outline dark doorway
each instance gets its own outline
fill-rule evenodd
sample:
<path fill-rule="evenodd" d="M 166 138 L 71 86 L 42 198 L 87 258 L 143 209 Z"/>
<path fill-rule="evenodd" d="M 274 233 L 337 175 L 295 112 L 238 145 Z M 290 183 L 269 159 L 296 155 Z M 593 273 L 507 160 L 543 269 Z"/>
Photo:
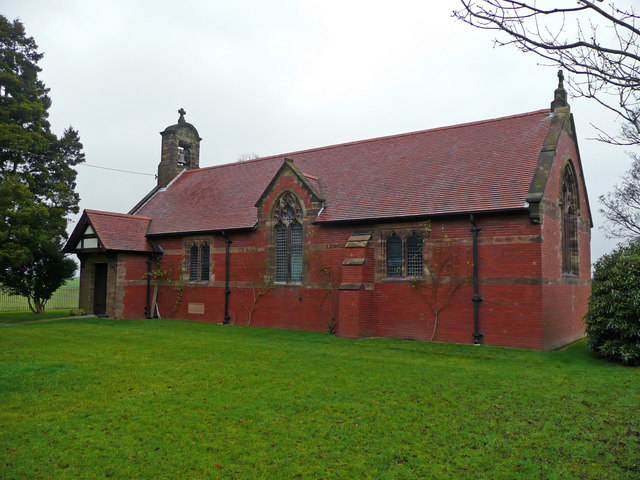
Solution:
<path fill-rule="evenodd" d="M 93 311 L 94 315 L 106 315 L 107 282 L 107 264 L 95 264 L 94 289 L 94 300 Z"/>

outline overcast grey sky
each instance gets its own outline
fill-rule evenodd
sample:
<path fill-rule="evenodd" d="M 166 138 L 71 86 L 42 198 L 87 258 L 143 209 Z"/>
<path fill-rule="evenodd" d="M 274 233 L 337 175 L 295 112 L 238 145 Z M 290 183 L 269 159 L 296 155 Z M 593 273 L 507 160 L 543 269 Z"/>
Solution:
<path fill-rule="evenodd" d="M 85 150 L 87 164 L 150 174 L 145 176 L 79 166 L 78 187 L 83 208 L 127 213 L 155 184 L 154 178 L 160 158 L 160 131 L 177 121 L 180 106 L 187 111 L 186 119 L 197 128 L 202 138 L 200 166 L 208 166 L 235 161 L 240 155 L 254 152 L 262 156 L 527 112 L 549 107 L 557 83 L 556 68 L 539 65 L 539 59 L 507 47 L 493 48 L 492 33 L 476 30 L 451 18 L 451 11 L 459 6 L 457 1 L 300 0 L 246 1 L 143 1 L 1 0 L 1 13 L 11 20 L 19 17 L 44 54 L 41 77 L 51 90 L 50 120 L 57 135 L 70 125 L 79 131 Z M 585 100 L 569 100 L 576 122 L 585 176 L 595 223 L 592 244 L 592 261 L 615 246 L 615 241 L 604 238 L 598 196 L 609 191 L 632 164 L 624 149 L 587 140 L 596 135 L 592 122 L 616 132 L 619 126 L 612 114 Z"/>

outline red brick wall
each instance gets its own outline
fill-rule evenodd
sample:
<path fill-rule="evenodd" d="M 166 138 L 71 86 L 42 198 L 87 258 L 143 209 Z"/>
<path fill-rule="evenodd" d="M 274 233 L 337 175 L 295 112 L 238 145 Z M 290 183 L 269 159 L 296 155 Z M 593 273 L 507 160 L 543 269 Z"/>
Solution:
<path fill-rule="evenodd" d="M 431 239 L 446 240 L 433 262 L 448 256 L 454 259 L 455 269 L 444 276 L 459 283 L 459 287 L 441 292 L 438 324 L 434 334 L 435 315 L 428 282 L 386 279 L 384 272 L 384 231 L 424 231 L 425 222 L 335 226 L 310 223 L 321 206 L 295 174 L 285 174 L 278 179 L 259 205 L 258 224 L 254 231 L 227 233 L 231 241 L 229 314 L 234 324 L 324 331 L 334 315 L 338 335 L 350 337 L 381 336 L 467 343 L 473 343 L 474 321 L 472 275 L 472 241 L 471 224 L 468 217 L 431 222 Z M 582 319 L 588 294 L 589 266 L 589 230 L 584 225 L 580 234 L 580 280 L 572 282 L 562 278 L 559 245 L 560 225 L 551 208 L 558 201 L 561 161 L 557 160 L 553 165 L 546 192 L 547 197 L 541 225 L 532 223 L 527 213 L 475 216 L 480 228 L 478 251 L 479 292 L 483 300 L 479 308 L 479 328 L 485 344 L 543 349 L 565 344 L 583 333 Z M 219 234 L 158 239 L 163 249 L 162 269 L 173 272 L 170 282 L 166 277 L 159 282 L 158 305 L 162 316 L 220 323 L 224 320 L 225 280 L 225 239 Z M 299 196 L 307 216 L 303 228 L 305 246 L 302 286 L 273 284 L 272 211 L 273 203 L 285 189 Z M 146 301 L 146 257 L 122 254 L 121 262 L 126 274 L 123 280 L 123 317 L 141 318 Z M 189 282 L 184 269 L 189 243 L 196 240 L 209 242 L 211 247 L 210 278 L 204 282 Z M 355 228 L 373 230 L 372 240 L 365 248 L 344 248 Z M 575 151 L 568 137 L 563 133 L 556 158 L 575 158 Z M 362 258 L 364 263 L 356 265 L 342 265 L 345 258 Z M 581 213 L 586 214 L 585 196 L 581 194 Z"/>
<path fill-rule="evenodd" d="M 531 223 L 527 213 L 521 215 L 476 217 L 477 225 L 483 229 L 478 236 L 478 272 L 480 279 L 479 292 L 483 300 L 479 308 L 479 330 L 484 336 L 482 342 L 486 344 L 536 348 L 542 348 L 541 334 L 540 241 L 540 226 Z M 472 343 L 474 328 L 472 273 L 473 261 L 471 224 L 468 219 L 431 222 L 432 238 L 438 239 L 447 236 L 452 259 L 457 259 L 457 275 L 461 284 L 455 291 L 446 289 L 446 285 L 440 286 L 438 323 L 434 333 L 435 315 L 432 297 L 433 286 L 405 281 L 380 280 L 375 286 L 374 335 L 429 340 L 455 342 Z"/>
<path fill-rule="evenodd" d="M 309 238 L 322 240 L 307 246 L 307 273 L 309 280 L 303 287 L 279 286 L 262 287 L 267 260 L 261 232 L 231 235 L 230 287 L 229 313 L 233 324 L 248 324 L 254 291 L 261 294 L 251 316 L 251 325 L 324 331 L 331 318 L 331 303 L 339 321 L 337 328 L 340 335 L 350 337 L 381 336 L 429 340 L 473 343 L 472 250 L 471 224 L 466 219 L 432 223 L 433 237 L 442 236 L 442 226 L 452 245 L 448 247 L 458 260 L 459 288 L 449 296 L 446 292 L 435 333 L 433 308 L 429 302 L 429 286 L 407 280 L 393 281 L 375 279 L 375 248 L 355 249 L 336 248 L 347 241 L 353 227 L 334 228 L 317 225 L 310 226 Z M 479 322 L 484 344 L 536 348 L 544 348 L 542 317 L 541 255 L 540 226 L 532 224 L 526 214 L 522 215 L 480 218 L 476 219 L 482 230 L 479 234 L 479 256 L 480 294 L 484 300 L 480 305 Z M 181 281 L 176 265 L 182 264 L 182 240 L 159 241 L 165 251 L 162 262 L 164 270 L 174 265 L 174 282 L 182 288 L 182 301 L 176 306 L 177 288 L 162 280 L 158 296 L 158 305 L 162 316 L 221 323 L 224 318 L 224 286 L 225 264 L 224 240 L 219 234 L 212 237 L 212 281 L 205 285 Z M 132 256 L 127 262 L 127 284 L 125 288 L 125 317 L 141 318 L 146 300 L 145 258 Z M 343 258 L 363 256 L 368 260 L 364 266 L 341 266 Z M 364 284 L 362 289 L 341 291 L 337 289 L 341 282 Z M 189 303 L 204 304 L 204 314 L 189 313 Z M 321 271 L 328 265 L 329 273 Z"/>

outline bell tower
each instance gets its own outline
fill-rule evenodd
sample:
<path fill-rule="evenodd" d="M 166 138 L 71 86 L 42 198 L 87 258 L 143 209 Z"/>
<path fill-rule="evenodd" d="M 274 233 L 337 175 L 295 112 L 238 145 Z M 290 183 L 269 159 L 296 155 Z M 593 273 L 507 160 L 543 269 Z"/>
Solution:
<path fill-rule="evenodd" d="M 158 187 L 165 187 L 183 170 L 199 169 L 199 151 L 201 139 L 195 127 L 189 123 L 186 122 L 184 117 L 187 112 L 181 108 L 178 110 L 179 116 L 178 123 L 170 126 L 160 133 L 162 137 L 161 161 L 158 167 Z"/>

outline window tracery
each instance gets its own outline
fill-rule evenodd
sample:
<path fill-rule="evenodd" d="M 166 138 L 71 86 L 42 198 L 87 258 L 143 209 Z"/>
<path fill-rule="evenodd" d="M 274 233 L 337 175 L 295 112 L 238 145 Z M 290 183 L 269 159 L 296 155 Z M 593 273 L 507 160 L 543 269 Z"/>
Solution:
<path fill-rule="evenodd" d="M 279 283 L 302 283 L 302 224 L 303 214 L 299 200 L 290 192 L 285 192 L 277 201 L 273 214 L 275 237 L 275 281 Z"/>

